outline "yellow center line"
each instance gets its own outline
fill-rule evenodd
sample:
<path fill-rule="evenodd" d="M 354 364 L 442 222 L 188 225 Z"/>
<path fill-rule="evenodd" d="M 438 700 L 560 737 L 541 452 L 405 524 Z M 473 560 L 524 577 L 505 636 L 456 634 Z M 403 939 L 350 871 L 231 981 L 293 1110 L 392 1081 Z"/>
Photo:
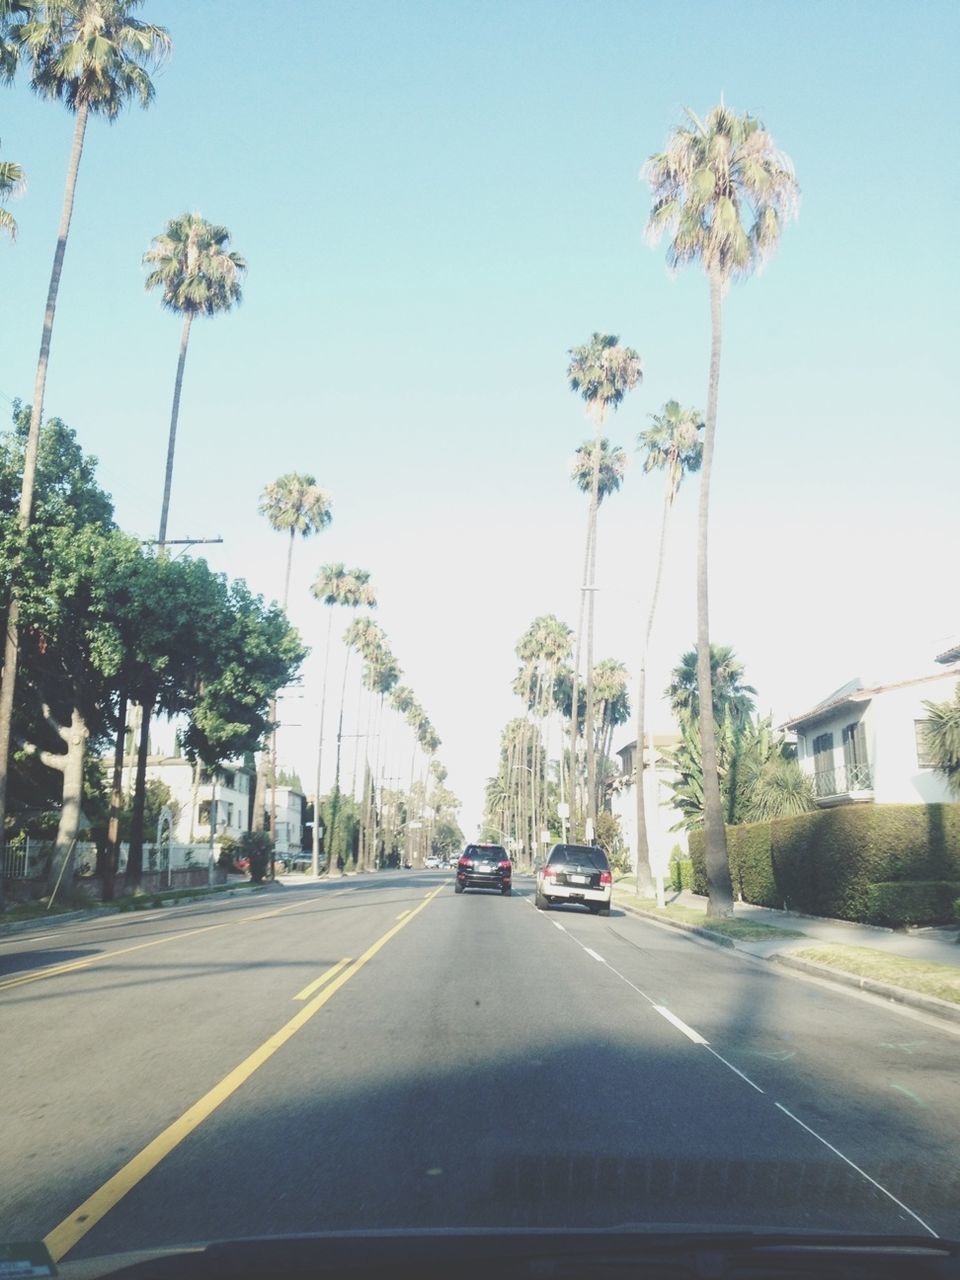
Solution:
<path fill-rule="evenodd" d="M 127 954 L 207 932 L 230 927 L 236 927 L 267 918 L 304 905 L 302 901 L 269 911 L 217 924 L 203 926 L 105 952 L 92 956 L 14 975 L 0 981 L 0 992 L 24 984 L 64 975 Z"/>
<path fill-rule="evenodd" d="M 350 958 L 344 958 L 323 973 L 315 980 L 309 984 L 292 998 L 303 1001 L 334 977 L 343 967 L 351 962 Z"/>
<path fill-rule="evenodd" d="M 440 885 L 402 920 L 390 928 L 295 1015 L 121 1168 L 46 1236 L 43 1242 L 55 1262 L 59 1262 L 80 1240 L 167 1156 L 285 1044 L 370 960 L 403 928 L 415 918 L 445 886 Z"/>
<path fill-rule="evenodd" d="M 399 920 L 403 919 L 409 912 L 406 910 L 397 915 L 395 919 Z"/>

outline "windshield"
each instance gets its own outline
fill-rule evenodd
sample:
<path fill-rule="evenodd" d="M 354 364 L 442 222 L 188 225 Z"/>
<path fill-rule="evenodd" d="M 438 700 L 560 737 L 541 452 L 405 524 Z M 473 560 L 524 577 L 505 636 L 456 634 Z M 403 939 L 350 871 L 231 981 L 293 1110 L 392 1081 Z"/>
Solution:
<path fill-rule="evenodd" d="M 957 603 L 956 176 L 949 122 L 958 118 L 960 7 L 952 0 L 826 4 L 646 0 L 233 0 L 0 0 L 0 1028 L 0 1241 L 43 1242 L 57 1263 L 250 1236 L 382 1230 L 708 1228 L 960 1237 L 960 945 L 960 610 Z"/>

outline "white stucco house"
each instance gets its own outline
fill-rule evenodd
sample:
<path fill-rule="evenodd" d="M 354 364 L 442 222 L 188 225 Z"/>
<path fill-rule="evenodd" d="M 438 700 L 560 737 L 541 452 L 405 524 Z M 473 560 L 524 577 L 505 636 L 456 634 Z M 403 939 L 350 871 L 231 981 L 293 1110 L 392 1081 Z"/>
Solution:
<path fill-rule="evenodd" d="M 643 776 L 646 819 L 652 866 L 663 866 L 665 872 L 672 849 L 677 845 L 685 854 L 687 847 L 686 831 L 670 831 L 681 815 L 672 804 L 672 792 L 668 784 L 677 775 L 663 763 L 662 753 L 680 744 L 680 733 L 652 734 L 652 745 L 649 735 L 645 743 Z M 617 751 L 621 764 L 622 775 L 618 785 L 611 789 L 609 800 L 610 811 L 618 819 L 631 862 L 635 867 L 637 842 L 636 786 L 637 742 L 635 738 Z"/>
<path fill-rule="evenodd" d="M 215 827 L 215 839 L 229 838 L 236 839 L 249 828 L 250 802 L 255 783 L 255 771 L 241 761 L 226 762 L 214 771 L 202 770 L 194 797 L 194 766 L 182 756 L 157 754 L 148 756 L 146 772 L 147 780 L 158 780 L 169 788 L 176 810 L 176 819 L 173 838 L 176 844 L 209 844 L 211 837 L 211 810 Z M 133 794 L 135 767 L 131 761 L 123 770 L 123 787 L 126 795 Z M 153 841 L 155 833 L 146 831 L 145 838 Z"/>
<path fill-rule="evenodd" d="M 799 764 L 813 779 L 817 802 L 821 807 L 850 803 L 951 803 L 956 800 L 942 775 L 933 770 L 925 748 L 923 728 L 927 715 L 923 701 L 945 702 L 953 697 L 960 675 L 960 645 L 937 656 L 941 670 L 889 683 L 869 683 L 858 677 L 849 681 L 812 708 L 781 726 L 796 733 Z"/>
<path fill-rule="evenodd" d="M 301 852 L 304 827 L 305 797 L 302 792 L 296 788 L 288 785 L 276 785 L 276 832 L 275 849 L 278 854 L 297 853 Z M 269 787 L 267 793 L 267 806 L 269 811 L 273 803 Z"/>

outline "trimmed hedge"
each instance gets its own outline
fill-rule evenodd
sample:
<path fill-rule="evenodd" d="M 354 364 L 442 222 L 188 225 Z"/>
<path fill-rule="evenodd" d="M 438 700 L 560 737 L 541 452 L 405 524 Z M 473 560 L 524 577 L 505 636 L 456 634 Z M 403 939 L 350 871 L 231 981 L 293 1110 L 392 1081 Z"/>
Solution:
<path fill-rule="evenodd" d="M 898 928 L 910 924 L 938 924 L 949 923 L 953 917 L 954 900 L 960 888 L 960 883 L 948 881 L 910 882 L 897 881 L 873 884 L 869 890 L 870 911 L 869 922 Z"/>
<path fill-rule="evenodd" d="M 748 903 L 793 909 L 802 913 L 864 922 L 879 922 L 877 912 L 912 923 L 940 923 L 949 918 L 948 889 L 928 887 L 960 884 L 960 804 L 939 805 L 846 805 L 773 821 L 726 828 L 733 890 Z M 689 844 L 695 892 L 706 893 L 703 831 L 690 834 Z M 896 903 L 896 885 L 901 886 L 901 905 Z"/>

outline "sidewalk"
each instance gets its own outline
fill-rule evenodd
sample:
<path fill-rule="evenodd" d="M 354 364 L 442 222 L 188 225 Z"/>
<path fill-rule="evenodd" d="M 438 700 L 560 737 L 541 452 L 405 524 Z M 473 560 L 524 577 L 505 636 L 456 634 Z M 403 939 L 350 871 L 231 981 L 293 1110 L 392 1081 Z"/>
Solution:
<path fill-rule="evenodd" d="M 928 962 L 960 966 L 960 925 L 909 931 L 902 931 L 838 920 L 814 917 L 738 902 L 735 906 L 735 917 L 784 929 L 793 929 L 805 934 L 807 939 L 825 943 L 868 947 L 892 955 Z M 743 948 L 765 956 L 784 949 L 794 949 L 809 943 L 799 939 L 767 943 L 737 943 Z M 667 900 L 702 909 L 706 907 L 706 898 L 688 891 L 668 894 Z"/>

